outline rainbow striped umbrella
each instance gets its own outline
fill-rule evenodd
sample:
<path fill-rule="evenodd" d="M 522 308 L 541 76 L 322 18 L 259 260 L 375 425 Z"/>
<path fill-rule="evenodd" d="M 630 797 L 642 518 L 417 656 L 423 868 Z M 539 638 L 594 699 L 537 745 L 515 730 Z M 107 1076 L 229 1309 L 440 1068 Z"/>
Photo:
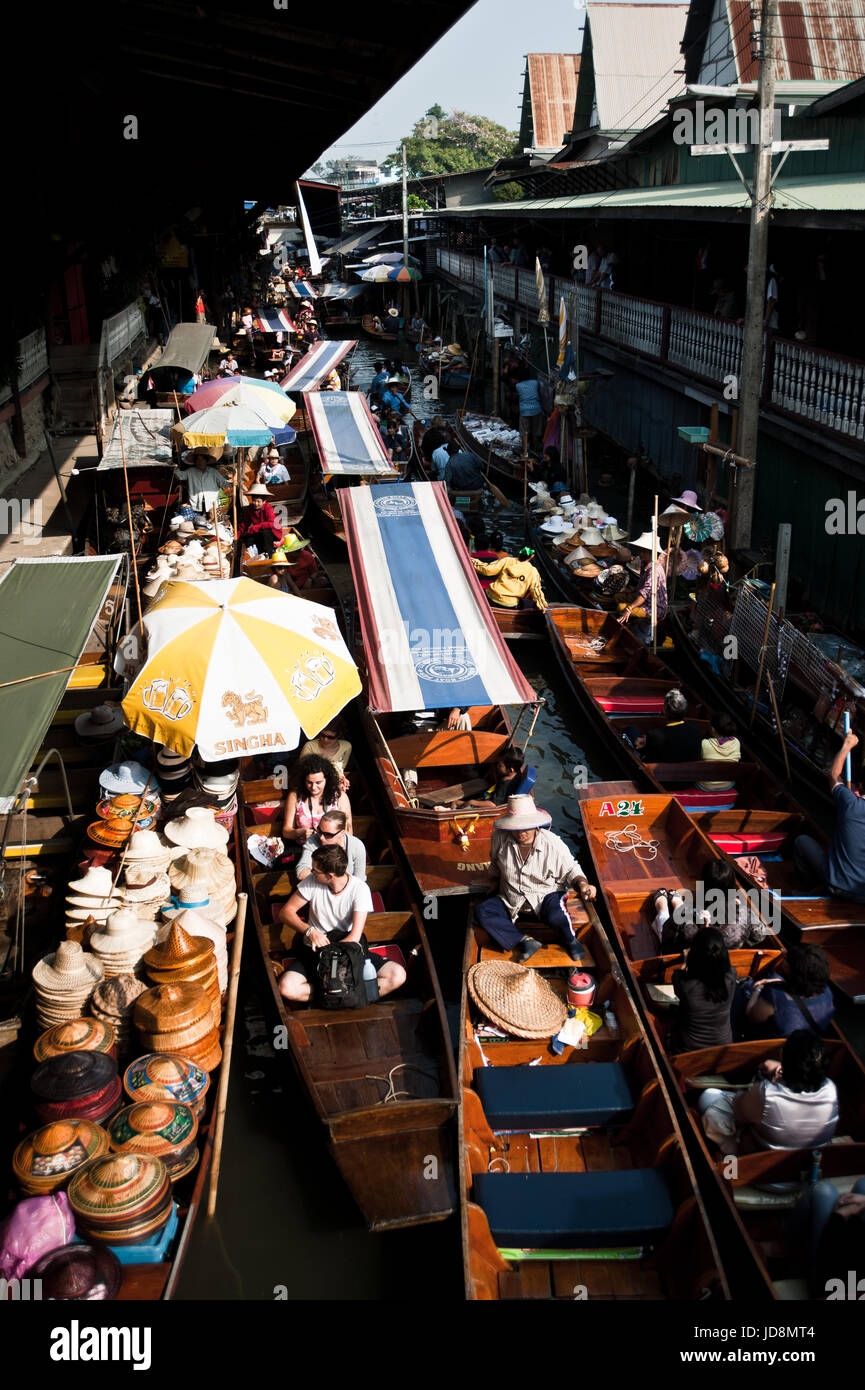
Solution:
<path fill-rule="evenodd" d="M 405 265 L 391 266 L 384 264 L 379 264 L 359 273 L 361 280 L 374 283 L 390 281 L 407 282 L 421 280 L 422 276 L 419 271 Z"/>
<path fill-rule="evenodd" d="M 205 383 L 190 396 L 186 405 L 186 413 L 191 414 L 217 406 L 232 405 L 248 406 L 276 417 L 284 424 L 290 421 L 297 407 L 285 394 L 276 382 L 242 376 L 214 379 Z"/>

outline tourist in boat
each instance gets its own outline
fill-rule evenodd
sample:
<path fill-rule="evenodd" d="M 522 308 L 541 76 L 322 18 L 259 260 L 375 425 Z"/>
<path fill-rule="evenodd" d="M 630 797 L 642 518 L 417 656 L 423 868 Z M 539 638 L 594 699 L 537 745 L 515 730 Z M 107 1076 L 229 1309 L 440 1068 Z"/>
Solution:
<path fill-rule="evenodd" d="M 568 887 L 576 887 L 585 900 L 592 900 L 597 894 L 565 843 L 548 829 L 551 817 L 536 806 L 532 795 L 509 796 L 507 814 L 495 821 L 491 840 L 490 859 L 500 878 L 497 895 L 482 902 L 475 909 L 476 921 L 505 952 L 516 948 L 518 962 L 528 961 L 541 947 L 541 943 L 518 926 L 519 913 L 527 911 L 554 930 L 573 960 L 581 957 L 581 948 L 564 905 L 563 896 Z"/>
<path fill-rule="evenodd" d="M 667 723 L 661 728 L 648 731 L 643 760 L 650 763 L 667 762 L 688 762 L 700 760 L 702 745 L 702 729 L 699 723 L 685 718 L 688 708 L 687 698 L 679 689 L 672 689 L 664 695 L 664 713 Z"/>
<path fill-rule="evenodd" d="M 830 983 L 830 969 L 825 954 L 818 946 L 803 943 L 789 947 L 782 974 L 755 981 L 745 1011 L 747 1024 L 758 1027 L 766 1036 L 790 1036 L 798 1030 L 810 1030 L 818 1036 L 824 1036 L 834 1016 L 835 1006 Z"/>
<path fill-rule="evenodd" d="M 765 944 L 766 938 L 773 935 L 768 925 L 760 919 L 743 890 L 738 886 L 733 866 L 728 860 L 714 857 L 705 862 L 699 874 L 711 925 L 719 929 L 728 950 L 745 948 Z"/>
<path fill-rule="evenodd" d="M 314 755 L 328 760 L 333 763 L 341 779 L 340 790 L 348 790 L 348 783 L 345 777 L 346 769 L 352 753 L 352 746 L 349 741 L 341 737 L 336 726 L 331 723 L 314 738 L 306 742 L 301 748 L 300 757 Z"/>
<path fill-rule="evenodd" d="M 510 609 L 536 608 L 543 612 L 548 605 L 543 592 L 541 575 L 532 562 L 535 551 L 529 547 L 522 547 L 516 557 L 505 555 L 489 562 L 473 558 L 471 562 L 478 574 L 492 579 L 486 596 L 494 606 Z"/>
<path fill-rule="evenodd" d="M 824 1179 L 806 1188 L 788 1223 L 787 1236 L 788 1248 L 793 1255 L 799 1255 L 804 1247 L 806 1251 L 811 1296 L 816 1299 L 849 1296 L 849 1270 L 862 1270 L 865 1253 L 865 1178 L 859 1178 L 850 1192 L 841 1194 L 833 1182 Z"/>
<path fill-rule="evenodd" d="M 275 447 L 271 447 L 261 461 L 258 473 L 258 482 L 265 485 L 277 485 L 290 482 L 290 473 Z"/>
<path fill-rule="evenodd" d="M 730 963 L 729 955 L 720 932 L 712 927 L 707 927 L 695 935 L 688 951 L 685 968 L 675 972 L 672 977 L 673 989 L 679 1002 L 670 1041 L 673 1053 L 732 1044 L 731 1008 L 735 992 L 737 976 Z"/>
<path fill-rule="evenodd" d="M 246 506 L 242 509 L 238 523 L 238 534 L 246 543 L 255 545 L 260 555 L 270 555 L 283 539 L 283 532 L 270 501 L 267 488 L 262 483 L 255 483 L 245 494 Z"/>
<path fill-rule="evenodd" d="M 525 765 L 522 752 L 513 745 L 497 756 L 495 766 L 496 781 L 483 797 L 469 800 L 464 803 L 468 805 L 487 806 L 491 805 L 502 806 L 507 805 L 511 796 L 527 792 L 529 788 L 527 784 L 534 780 L 534 771 Z"/>
<path fill-rule="evenodd" d="M 691 907 L 686 906 L 684 893 L 680 890 L 661 888 L 654 897 L 655 915 L 652 922 L 652 929 L 657 937 L 662 955 L 676 955 L 687 949 L 699 933 L 706 929 L 711 921 L 707 910 L 696 911 Z"/>
<path fill-rule="evenodd" d="M 177 466 L 177 476 L 186 483 L 188 501 L 194 512 L 210 517 L 214 507 L 219 507 L 219 492 L 227 492 L 230 485 L 227 476 L 217 467 L 211 455 L 193 451 L 189 457 L 189 467 Z"/>
<path fill-rule="evenodd" d="M 722 710 L 712 718 L 710 726 L 710 736 L 701 741 L 701 756 L 704 761 L 737 762 L 741 761 L 741 746 L 736 733 L 736 725 L 731 715 Z M 735 786 L 735 781 L 705 781 L 695 783 L 700 790 L 723 791 L 732 790 Z"/>
<path fill-rule="evenodd" d="M 448 437 L 444 427 L 444 422 L 440 417 L 436 417 L 430 422 L 421 439 L 421 455 L 426 460 L 433 460 L 435 451 L 445 444 Z"/>
<path fill-rule="evenodd" d="M 860 742 L 855 734 L 849 732 L 844 738 L 829 772 L 835 810 L 835 827 L 828 853 L 810 836 L 799 836 L 795 842 L 795 861 L 800 874 L 819 883 L 830 896 L 865 904 L 865 802 L 861 777 L 849 789 L 843 780 L 846 758 Z"/>
<path fill-rule="evenodd" d="M 398 377 L 392 376 L 388 378 L 380 397 L 382 411 L 389 410 L 401 415 L 410 413 L 410 406 L 397 388 L 403 384 Z"/>
<path fill-rule="evenodd" d="M 652 535 L 647 531 L 637 539 L 628 543 L 631 549 L 638 551 L 641 564 L 637 594 L 629 603 L 620 605 L 622 610 L 618 622 L 627 626 L 633 615 L 637 620 L 631 630 L 647 645 L 652 639 L 651 617 L 652 613 Z M 659 628 L 666 618 L 668 604 L 666 578 L 663 553 L 659 552 L 656 558 L 656 623 Z M 697 751 L 694 760 L 700 757 Z"/>
<path fill-rule="evenodd" d="M 519 431 L 524 438 L 538 439 L 542 435 L 545 418 L 543 407 L 540 400 L 538 381 L 528 369 L 524 368 L 520 373 L 515 384 L 519 418 Z"/>
<path fill-rule="evenodd" d="M 736 1093 L 714 1088 L 705 1089 L 698 1102 L 705 1134 L 727 1154 L 757 1151 L 761 1149 L 813 1149 L 829 1143 L 836 1131 L 839 1115 L 836 1084 L 828 1077 L 828 1060 L 820 1040 L 809 1030 L 801 1030 L 788 1037 L 780 1061 L 771 1057 L 763 1062 L 757 1079 L 747 1091 Z"/>
<path fill-rule="evenodd" d="M 336 845 L 319 848 L 312 856 L 312 873 L 302 881 L 280 911 L 280 919 L 298 933 L 293 948 L 296 954 L 279 980 L 278 986 L 282 996 L 293 1002 L 308 1002 L 312 993 L 312 982 L 316 975 L 316 953 L 324 947 L 340 941 L 355 942 L 362 946 L 366 960 L 370 961 L 377 973 L 378 994 L 381 998 L 403 985 L 406 977 L 405 969 L 401 965 L 370 953 L 364 930 L 366 919 L 373 907 L 371 892 L 365 881 L 349 874 L 347 851 Z M 309 906 L 309 926 L 300 918 L 299 912 Z"/>
<path fill-rule="evenodd" d="M 342 811 L 332 811 L 325 814 L 321 819 L 317 830 L 306 842 L 296 868 L 297 881 L 300 882 L 312 873 L 313 853 L 320 848 L 335 845 L 344 850 L 348 859 L 347 872 L 353 877 L 366 881 L 367 861 L 366 849 L 361 840 L 346 831 L 346 817 Z"/>
<path fill-rule="evenodd" d="M 346 816 L 346 829 L 352 834 L 351 806 L 347 794 L 339 790 L 340 775 L 333 763 L 327 758 L 315 755 L 299 758 L 294 770 L 294 785 L 287 795 L 283 820 L 282 838 L 301 844 L 305 843 L 317 829 L 323 815 L 330 810 L 342 810 Z"/>
<path fill-rule="evenodd" d="M 459 451 L 459 446 L 453 441 L 444 441 L 434 449 L 431 455 L 431 463 L 430 472 L 433 480 L 442 480 L 445 476 L 447 465 L 451 457 Z"/>
<path fill-rule="evenodd" d="M 445 469 L 444 480 L 448 489 L 452 491 L 477 491 L 483 488 L 485 479 L 481 460 L 470 451 L 458 449 L 451 454 L 449 446 L 449 458 Z"/>
<path fill-rule="evenodd" d="M 389 378 L 389 374 L 383 361 L 376 361 L 374 364 L 374 375 L 371 382 L 368 394 L 370 405 L 374 404 L 379 400 L 383 390 Z"/>

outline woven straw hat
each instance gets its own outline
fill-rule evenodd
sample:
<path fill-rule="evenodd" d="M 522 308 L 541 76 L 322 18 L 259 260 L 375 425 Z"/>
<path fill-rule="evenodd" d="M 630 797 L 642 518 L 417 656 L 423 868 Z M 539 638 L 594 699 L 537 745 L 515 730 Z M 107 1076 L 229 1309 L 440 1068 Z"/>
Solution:
<path fill-rule="evenodd" d="M 542 828 L 551 825 L 551 816 L 536 806 L 533 796 L 526 794 L 508 796 L 507 804 L 508 808 L 507 814 L 494 821 L 494 829 L 513 831 Z"/>
<path fill-rule="evenodd" d="M 600 532 L 596 529 L 587 525 L 579 535 L 580 544 L 594 548 L 604 543 L 603 542 Z"/>
<path fill-rule="evenodd" d="M 621 530 L 615 522 L 604 527 L 602 531 L 603 538 L 608 542 L 615 542 L 627 538 L 627 533 Z"/>
<path fill-rule="evenodd" d="M 172 857 L 173 852 L 157 832 L 152 830 L 133 831 L 128 841 L 125 850 L 125 858 L 127 863 L 146 863 L 156 865 L 162 870 L 166 868 Z"/>
<path fill-rule="evenodd" d="M 153 923 L 141 921 L 132 908 L 124 908 L 109 914 L 104 931 L 92 934 L 91 945 L 96 954 L 110 956 L 125 955 L 137 953 L 136 961 L 153 942 Z"/>
<path fill-rule="evenodd" d="M 681 496 L 672 498 L 672 502 L 681 504 L 684 508 L 699 511 L 700 507 L 696 492 L 692 490 L 685 490 Z"/>
<path fill-rule="evenodd" d="M 660 514 L 658 520 L 659 526 L 672 527 L 683 525 L 692 519 L 692 513 L 674 505 L 671 505 Z"/>
<path fill-rule="evenodd" d="M 183 815 L 167 823 L 164 828 L 165 836 L 176 845 L 186 848 L 199 848 L 206 847 L 224 850 L 228 842 L 229 836 L 228 830 L 216 823 L 212 809 L 204 807 L 190 807 Z"/>
<path fill-rule="evenodd" d="M 467 983 L 471 997 L 484 1014 L 511 1035 L 531 1039 L 541 1039 L 555 1036 L 567 1018 L 567 1007 L 535 969 L 508 961 L 490 961 L 476 964 L 468 970 Z"/>
<path fill-rule="evenodd" d="M 631 541 L 629 545 L 633 548 L 644 550 L 651 552 L 653 545 L 653 535 L 651 531 L 646 531 L 639 537 Z M 660 546 L 657 547 L 660 551 Z"/>
<path fill-rule="evenodd" d="M 168 873 L 156 871 L 154 867 L 144 864 L 129 864 L 125 870 L 125 885 L 123 891 L 124 902 L 137 906 L 161 905 L 170 901 L 171 889 Z"/>
<path fill-rule="evenodd" d="M 108 868 L 90 866 L 82 878 L 70 881 L 69 886 L 70 894 L 91 897 L 107 901 L 112 891 L 113 877 Z"/>
<path fill-rule="evenodd" d="M 125 761 L 108 767 L 100 774 L 99 783 L 102 788 L 111 795 L 125 793 L 142 794 L 148 784 L 149 773 L 147 768 L 135 761 Z"/>
<path fill-rule="evenodd" d="M 58 946 L 56 951 L 45 956 L 33 968 L 32 977 L 37 988 L 51 994 L 77 993 L 81 991 L 90 992 L 103 978 L 103 967 L 94 955 L 85 953 L 80 943 L 63 941 Z"/>
<path fill-rule="evenodd" d="M 199 888 L 233 889 L 235 882 L 235 871 L 230 859 L 223 851 L 204 847 L 202 848 L 191 848 L 176 857 L 169 868 L 170 881 L 176 890 L 188 886 Z"/>

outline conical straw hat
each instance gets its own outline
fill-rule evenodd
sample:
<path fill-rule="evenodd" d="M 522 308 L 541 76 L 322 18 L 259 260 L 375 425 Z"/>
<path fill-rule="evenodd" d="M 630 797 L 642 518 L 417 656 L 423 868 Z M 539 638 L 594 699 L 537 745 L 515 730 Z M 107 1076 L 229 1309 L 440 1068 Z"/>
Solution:
<path fill-rule="evenodd" d="M 536 970 L 510 961 L 487 961 L 472 966 L 468 973 L 467 982 L 470 995 L 485 1015 L 513 1036 L 535 1039 L 551 1038 L 560 1030 L 567 1017 L 567 1007 Z"/>

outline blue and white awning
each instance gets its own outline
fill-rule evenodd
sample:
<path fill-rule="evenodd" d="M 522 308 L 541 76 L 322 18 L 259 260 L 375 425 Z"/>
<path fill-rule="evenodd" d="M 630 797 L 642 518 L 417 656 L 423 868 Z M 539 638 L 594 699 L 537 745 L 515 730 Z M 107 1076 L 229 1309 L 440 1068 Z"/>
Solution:
<path fill-rule="evenodd" d="M 402 711 L 534 702 L 536 695 L 512 658 L 472 566 L 443 483 L 436 481 L 338 489 L 356 592 L 368 670 L 370 707 L 377 711 Z"/>
<path fill-rule="evenodd" d="M 355 340 L 322 340 L 307 352 L 280 383 L 281 388 L 287 392 L 311 392 L 317 389 L 327 377 L 356 345 Z"/>
<path fill-rule="evenodd" d="M 307 282 L 303 281 L 298 282 L 290 281 L 287 286 L 292 295 L 297 299 L 304 300 L 316 300 L 319 296 L 318 290 Z"/>
<path fill-rule="evenodd" d="M 360 476 L 393 475 L 398 473 L 387 452 L 364 395 L 359 392 L 312 392 L 304 395 L 304 404 L 314 435 L 323 474 Z"/>

